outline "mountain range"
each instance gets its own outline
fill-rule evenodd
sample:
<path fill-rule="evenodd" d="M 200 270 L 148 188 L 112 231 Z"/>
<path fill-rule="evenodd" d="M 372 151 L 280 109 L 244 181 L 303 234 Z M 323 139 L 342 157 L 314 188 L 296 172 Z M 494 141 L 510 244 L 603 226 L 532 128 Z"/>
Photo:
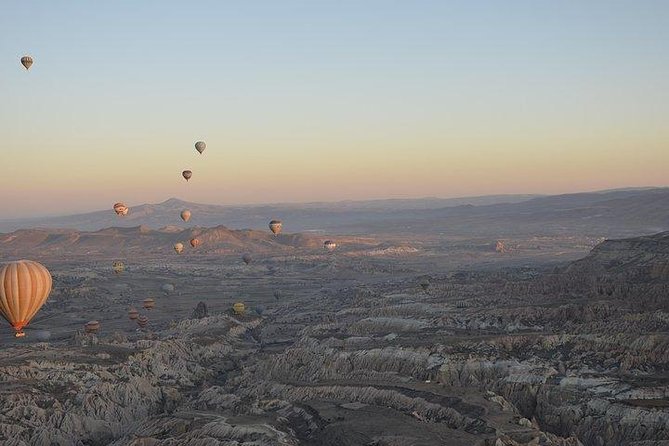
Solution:
<path fill-rule="evenodd" d="M 75 215 L 15 220 L 0 220 L 0 231 L 5 232 L 31 228 L 68 229 L 80 231 L 97 231 L 112 227 L 126 228 L 139 227 L 146 229 L 202 227 L 215 228 L 222 225 L 232 229 L 256 229 L 266 231 L 269 220 L 278 219 L 283 220 L 285 233 L 311 232 L 366 235 L 407 233 L 446 236 L 473 236 L 500 237 L 533 234 L 567 234 L 574 233 L 607 237 L 619 237 L 648 234 L 669 230 L 669 188 L 640 188 L 546 196 L 518 195 L 491 196 L 454 199 L 382 200 L 351 202 L 244 206 L 227 206 L 192 203 L 173 198 L 157 204 L 131 205 L 130 213 L 124 217 L 116 216 L 110 206 L 105 210 Z M 193 216 L 187 224 L 178 216 L 183 209 L 189 209 Z"/>

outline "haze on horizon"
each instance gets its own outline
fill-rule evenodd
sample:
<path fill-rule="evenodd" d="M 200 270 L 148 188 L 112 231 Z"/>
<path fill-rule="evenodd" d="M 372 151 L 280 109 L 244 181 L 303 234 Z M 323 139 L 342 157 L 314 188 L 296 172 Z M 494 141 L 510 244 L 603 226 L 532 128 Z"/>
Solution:
<path fill-rule="evenodd" d="M 363 2 L 256 1 L 252 2 L 128 2 L 96 3 L 31 1 L 6 3 L 0 18 L 0 140 L 2 171 L 0 198 L 10 205 L 3 214 L 4 219 L 102 209 L 120 200 L 130 203 L 159 202 L 173 196 L 194 202 L 218 204 L 263 203 L 436 196 L 451 197 L 512 193 L 555 193 L 637 186 L 666 186 L 669 161 L 669 33 L 669 3 L 660 1 L 626 2 L 399 2 L 374 0 Z M 19 57 L 30 53 L 36 61 L 29 73 L 21 68 Z M 207 141 L 208 149 L 200 157 L 192 146 L 199 139 Z M 183 169 L 193 169 L 194 177 L 187 185 L 179 176 Z"/>

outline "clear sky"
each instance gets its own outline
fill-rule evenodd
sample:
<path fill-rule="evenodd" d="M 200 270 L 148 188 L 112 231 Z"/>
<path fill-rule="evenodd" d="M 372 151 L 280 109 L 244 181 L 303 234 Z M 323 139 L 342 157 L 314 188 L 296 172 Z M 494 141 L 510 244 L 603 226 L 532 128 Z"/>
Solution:
<path fill-rule="evenodd" d="M 554 193 L 630 186 L 669 185 L 669 1 L 585 1 L 577 0 L 541 1 L 308 0 L 170 1 L 2 1 L 0 17 L 0 198 L 5 204 L 1 219 L 102 209 L 122 200 L 130 205 L 161 201 L 173 196 L 193 201 L 223 204 L 434 196 L 446 197 L 506 193 Z M 36 62 L 28 73 L 18 62 L 25 53 L 33 56 Z M 192 144 L 202 138 L 209 145 L 203 156 L 198 155 Z M 193 169 L 193 178 L 188 184 L 179 177 L 183 169 Z"/>

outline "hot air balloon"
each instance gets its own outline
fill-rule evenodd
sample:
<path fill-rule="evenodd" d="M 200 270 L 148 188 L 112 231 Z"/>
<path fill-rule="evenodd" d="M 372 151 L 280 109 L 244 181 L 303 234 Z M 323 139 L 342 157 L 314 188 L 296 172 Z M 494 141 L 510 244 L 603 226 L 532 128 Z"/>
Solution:
<path fill-rule="evenodd" d="M 425 291 L 430 287 L 430 283 L 428 279 L 426 278 L 425 278 L 421 280 L 420 284 L 421 288 Z"/>
<path fill-rule="evenodd" d="M 154 308 L 155 306 L 155 301 L 154 299 L 149 297 L 149 298 L 144 299 L 143 303 L 143 307 L 148 310 L 150 310 Z"/>
<path fill-rule="evenodd" d="M 197 248 L 199 246 L 200 242 L 200 240 L 196 238 L 194 238 L 190 240 L 190 244 L 193 248 Z"/>
<path fill-rule="evenodd" d="M 274 235 L 278 235 L 281 232 L 282 228 L 282 222 L 279 220 L 274 220 L 270 221 L 269 226 L 270 229 Z"/>
<path fill-rule="evenodd" d="M 244 313 L 245 309 L 245 304 L 241 302 L 237 302 L 232 306 L 234 313 L 238 315 L 242 315 Z"/>
<path fill-rule="evenodd" d="M 191 216 L 191 212 L 188 210 L 183 210 L 180 215 L 183 221 L 187 222 L 190 220 Z"/>
<path fill-rule="evenodd" d="M 161 286 L 161 290 L 166 294 L 168 294 L 174 291 L 175 287 L 171 284 L 167 283 Z"/>
<path fill-rule="evenodd" d="M 135 308 L 131 307 L 130 307 L 128 311 L 128 316 L 130 320 L 136 320 L 138 317 L 139 313 Z"/>
<path fill-rule="evenodd" d="M 0 271 L 0 314 L 9 322 L 16 332 L 14 336 L 19 337 L 25 336 L 23 329 L 40 309 L 48 297 L 52 287 L 52 278 L 48 270 L 42 265 L 36 262 L 28 260 L 21 260 L 5 264 Z"/>
<path fill-rule="evenodd" d="M 201 154 L 206 148 L 206 143 L 203 141 L 199 141 L 195 143 L 195 147 L 197 151 Z"/>
<path fill-rule="evenodd" d="M 336 243 L 330 240 L 328 240 L 324 242 L 324 248 L 328 251 L 333 251 L 336 249 L 337 245 Z"/>
<path fill-rule="evenodd" d="M 121 261 L 114 261 L 112 265 L 112 267 L 113 269 L 116 274 L 120 274 L 125 270 L 125 266 L 123 262 Z"/>
<path fill-rule="evenodd" d="M 260 305 L 256 305 L 254 308 L 254 311 L 261 317 L 265 310 L 264 306 Z"/>
<path fill-rule="evenodd" d="M 124 216 L 125 216 L 129 213 L 129 209 L 124 203 L 120 202 L 119 202 L 114 204 L 113 208 L 117 215 Z"/>
<path fill-rule="evenodd" d="M 184 249 L 184 245 L 181 243 L 177 243 L 175 244 L 174 245 L 174 250 L 179 254 L 181 254 L 182 253 Z"/>
<path fill-rule="evenodd" d="M 187 182 L 192 176 L 192 171 L 188 170 L 184 170 L 182 173 L 182 175 L 186 180 Z"/>
<path fill-rule="evenodd" d="M 97 320 L 93 320 L 88 322 L 87 322 L 84 327 L 86 333 L 93 334 L 98 332 L 100 328 L 100 324 Z"/>
<path fill-rule="evenodd" d="M 143 315 L 139 315 L 137 319 L 137 323 L 140 328 L 143 328 L 147 326 L 149 321 L 148 317 Z"/>
<path fill-rule="evenodd" d="M 34 61 L 33 60 L 31 56 L 26 55 L 21 58 L 21 63 L 27 71 L 28 70 L 29 70 L 33 64 Z"/>
<path fill-rule="evenodd" d="M 248 253 L 244 253 L 242 257 L 243 262 L 248 265 L 249 264 L 252 262 L 252 258 L 250 254 Z"/>

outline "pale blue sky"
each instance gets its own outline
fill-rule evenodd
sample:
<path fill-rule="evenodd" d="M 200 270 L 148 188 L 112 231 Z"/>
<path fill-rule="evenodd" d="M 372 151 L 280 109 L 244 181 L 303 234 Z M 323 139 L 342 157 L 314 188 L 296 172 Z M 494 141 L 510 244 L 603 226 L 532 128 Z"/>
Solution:
<path fill-rule="evenodd" d="M 195 201 L 223 203 L 330 200 L 366 198 L 479 195 L 489 193 L 550 193 L 623 186 L 667 185 L 669 156 L 669 2 L 665 1 L 183 1 L 134 1 L 2 1 L 0 20 L 0 158 L 5 174 L 0 180 L 0 199 L 17 201 L 13 216 L 103 208 L 120 199 L 134 204 L 177 196 Z M 195 176 L 187 191 L 178 176 L 182 168 L 192 168 Z M 35 58 L 35 66 L 26 74 L 17 61 L 26 52 Z M 201 138 L 210 144 L 204 157 L 197 158 L 191 144 Z"/>

